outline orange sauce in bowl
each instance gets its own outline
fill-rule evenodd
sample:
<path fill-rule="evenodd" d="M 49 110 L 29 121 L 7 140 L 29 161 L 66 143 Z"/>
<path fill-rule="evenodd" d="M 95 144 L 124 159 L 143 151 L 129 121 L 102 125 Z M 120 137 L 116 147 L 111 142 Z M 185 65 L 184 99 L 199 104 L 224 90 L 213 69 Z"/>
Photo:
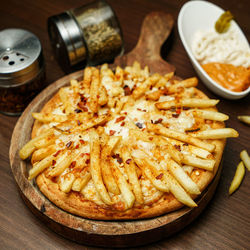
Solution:
<path fill-rule="evenodd" d="M 202 65 L 203 68 L 212 79 L 225 88 L 232 91 L 236 92 L 240 92 L 246 90 L 250 85 L 250 68 L 248 68 L 241 66 L 235 66 L 231 64 L 215 63 L 208 63 Z"/>

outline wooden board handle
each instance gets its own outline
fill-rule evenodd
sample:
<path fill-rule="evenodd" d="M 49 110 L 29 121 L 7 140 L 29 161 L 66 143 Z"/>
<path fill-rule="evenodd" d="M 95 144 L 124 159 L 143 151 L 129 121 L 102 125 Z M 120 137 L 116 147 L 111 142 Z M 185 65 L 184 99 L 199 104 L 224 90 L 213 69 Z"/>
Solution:
<path fill-rule="evenodd" d="M 145 17 L 142 25 L 139 39 L 136 46 L 132 51 L 127 54 L 117 58 L 116 59 L 114 64 L 117 64 L 123 66 L 130 65 L 136 60 L 140 62 L 142 66 L 149 65 L 152 72 L 157 72 L 163 74 L 175 70 L 174 66 L 169 64 L 161 58 L 160 52 L 162 44 L 163 44 L 170 34 L 174 24 L 174 20 L 172 16 L 163 12 L 152 12 Z"/>

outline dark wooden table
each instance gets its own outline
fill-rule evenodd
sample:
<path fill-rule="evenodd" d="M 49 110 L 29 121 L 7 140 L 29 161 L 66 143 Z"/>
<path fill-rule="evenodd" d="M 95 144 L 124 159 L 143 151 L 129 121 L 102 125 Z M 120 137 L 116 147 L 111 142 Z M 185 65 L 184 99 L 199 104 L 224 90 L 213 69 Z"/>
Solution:
<path fill-rule="evenodd" d="M 244 249 L 250 248 L 250 173 L 247 171 L 243 182 L 239 190 L 231 196 L 228 195 L 228 189 L 238 163 L 240 159 L 239 154 L 241 150 L 247 149 L 250 154 L 249 142 L 250 138 L 250 127 L 238 122 L 237 115 L 242 114 L 250 114 L 250 95 L 242 100 L 236 101 L 222 100 L 218 106 L 221 111 L 231 116 L 226 126 L 237 129 L 240 134 L 240 138 L 228 140 L 224 155 L 224 164 L 220 182 L 213 199 L 199 217 L 192 223 L 174 236 L 148 246 L 148 249 Z M 50 230 L 31 213 L 20 197 L 10 167 L 8 154 L 12 132 L 18 117 L 8 117 L 0 114 L 0 218 L 0 249 L 85 249 L 89 247 L 80 245 L 63 238 Z M 63 76 L 64 72 L 59 67 L 53 55 L 47 34 L 46 21 L 48 17 L 74 7 L 81 6 L 89 1 L 77 0 L 73 1 L 61 0 L 41 0 L 37 1 L 29 0 L 10 0 L 1 2 L 0 13 L 0 30 L 11 27 L 28 29 L 41 39 L 47 67 L 47 83 L 51 83 Z M 124 36 L 125 44 L 125 52 L 130 51 L 136 44 L 142 21 L 146 14 L 154 10 L 173 14 L 176 22 L 181 6 L 187 1 L 155 0 L 108 0 L 114 9 L 120 21 Z M 175 65 L 177 74 L 184 78 L 196 75 L 179 38 L 176 24 L 172 33 L 172 35 L 162 50 L 162 56 L 170 63 Z M 226 1 L 220 0 L 213 0 L 213 2 L 225 9 L 231 10 L 248 39 L 250 38 L 250 27 L 249 4 L 248 0 L 230 0 Z M 200 82 L 199 88 L 212 98 L 217 97 Z"/>

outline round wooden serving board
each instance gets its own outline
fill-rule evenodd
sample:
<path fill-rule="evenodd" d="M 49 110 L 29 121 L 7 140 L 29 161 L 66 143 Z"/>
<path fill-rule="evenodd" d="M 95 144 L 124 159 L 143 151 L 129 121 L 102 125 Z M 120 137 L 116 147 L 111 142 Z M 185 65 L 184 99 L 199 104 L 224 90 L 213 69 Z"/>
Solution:
<path fill-rule="evenodd" d="M 150 243 L 161 239 L 167 237 L 183 228 L 197 217 L 206 206 L 214 194 L 219 179 L 222 166 L 221 164 L 215 177 L 211 183 L 197 200 L 198 207 L 194 208 L 189 208 L 185 207 L 176 211 L 155 218 L 142 220 L 128 221 L 101 221 L 86 219 L 73 215 L 62 210 L 49 201 L 39 190 L 34 181 L 28 181 L 28 171 L 31 167 L 30 161 L 21 161 L 18 153 L 21 147 L 29 140 L 34 120 L 31 115 L 32 112 L 39 112 L 46 102 L 57 92 L 60 87 L 69 84 L 70 79 L 81 79 L 84 71 L 78 71 L 62 78 L 53 83 L 37 96 L 27 108 L 19 119 L 15 127 L 12 137 L 10 149 L 10 161 L 13 174 L 20 190 L 21 195 L 27 205 L 35 215 L 44 221 L 52 230 L 65 237 L 83 244 L 90 245 L 110 247 L 123 247 L 136 246 Z M 134 50 L 127 54 L 116 59 L 114 65 L 119 65 L 122 67 L 132 64 L 134 60 L 138 60 L 142 66 L 149 65 L 151 72 L 158 72 L 162 74 L 173 71 L 174 67 L 163 60 L 160 55 L 161 46 L 170 33 L 174 22 L 172 16 L 168 14 L 157 12 L 153 12 L 146 17 L 143 23 L 139 40 Z"/>

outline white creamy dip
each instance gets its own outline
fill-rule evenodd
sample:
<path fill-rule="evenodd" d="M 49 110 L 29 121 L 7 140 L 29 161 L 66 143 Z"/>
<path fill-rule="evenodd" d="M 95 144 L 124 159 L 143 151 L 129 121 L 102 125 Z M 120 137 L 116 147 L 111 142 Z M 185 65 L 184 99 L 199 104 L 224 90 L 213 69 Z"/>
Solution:
<path fill-rule="evenodd" d="M 239 66 L 250 67 L 250 49 L 249 44 L 245 43 L 241 41 L 237 30 L 233 27 L 229 27 L 231 28 L 225 33 L 220 34 L 213 30 L 200 30 L 195 33 L 192 45 L 192 51 L 195 57 L 199 62 L 200 64 L 204 64 L 213 62 L 217 62 L 222 63 L 231 64 L 235 66 Z"/>

